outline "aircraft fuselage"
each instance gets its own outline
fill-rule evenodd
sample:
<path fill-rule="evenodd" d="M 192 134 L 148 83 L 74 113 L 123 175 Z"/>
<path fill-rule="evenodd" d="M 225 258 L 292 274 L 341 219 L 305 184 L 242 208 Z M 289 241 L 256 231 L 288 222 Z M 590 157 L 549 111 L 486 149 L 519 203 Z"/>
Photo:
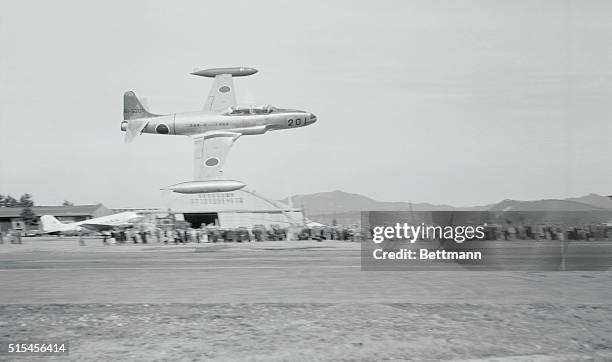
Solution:
<path fill-rule="evenodd" d="M 236 110 L 237 114 L 212 114 L 205 112 L 190 112 L 151 117 L 142 132 L 143 133 L 177 135 L 183 135 L 187 136 L 201 134 L 212 131 L 225 131 L 238 133 L 244 135 L 262 134 L 268 131 L 302 127 L 312 124 L 316 122 L 316 117 L 313 113 L 295 110 L 274 110 L 264 114 L 252 114 L 245 110 Z"/>

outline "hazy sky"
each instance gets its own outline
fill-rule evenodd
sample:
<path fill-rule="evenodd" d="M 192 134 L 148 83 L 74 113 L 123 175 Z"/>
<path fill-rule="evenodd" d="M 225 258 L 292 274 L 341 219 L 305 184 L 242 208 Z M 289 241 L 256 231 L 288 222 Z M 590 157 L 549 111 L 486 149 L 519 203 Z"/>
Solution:
<path fill-rule="evenodd" d="M 470 205 L 494 202 L 507 198 L 524 199 L 576 196 L 590 192 L 612 195 L 612 1 L 316 1 L 233 1 L 156 2 L 2 1 L 0 13 L 0 194 L 32 193 L 38 204 L 56 204 L 65 199 L 78 203 L 101 202 L 108 206 L 162 206 L 160 187 L 192 179 L 192 141 L 189 137 L 144 135 L 131 144 L 124 144 L 121 129 L 123 91 L 132 90 L 148 101 L 150 112 L 169 113 L 201 109 L 212 80 L 187 74 L 197 67 L 251 66 L 261 70 L 255 76 L 235 79 L 239 102 L 268 104 L 311 111 L 318 116 L 318 123 L 309 127 L 240 138 L 232 150 L 225 167 L 226 177 L 244 181 L 250 187 L 271 197 L 336 190 L 359 193 L 384 201 L 410 201 Z"/>

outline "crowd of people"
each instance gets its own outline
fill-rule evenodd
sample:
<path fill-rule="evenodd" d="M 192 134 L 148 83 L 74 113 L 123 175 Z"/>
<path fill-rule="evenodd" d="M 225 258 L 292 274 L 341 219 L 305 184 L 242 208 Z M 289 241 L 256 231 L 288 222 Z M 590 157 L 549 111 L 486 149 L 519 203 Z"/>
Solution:
<path fill-rule="evenodd" d="M 577 241 L 581 240 L 585 241 L 594 240 L 612 240 L 612 227 L 605 224 L 590 224 L 578 226 L 567 226 L 559 224 L 514 225 L 509 223 L 504 225 L 498 224 L 489 224 L 484 227 L 484 237 L 472 237 L 467 240 L 509 241 L 524 240 L 529 240 L 542 241 L 546 240 L 563 241 Z M 373 234 L 373 229 L 369 229 L 369 238 L 371 241 Z"/>
<path fill-rule="evenodd" d="M 485 240 L 556 240 L 560 241 L 569 240 L 612 240 L 612 227 L 601 224 L 593 224 L 577 226 L 568 226 L 557 224 L 517 225 L 508 224 L 506 225 L 491 225 L 487 226 L 485 234 Z"/>
<path fill-rule="evenodd" d="M 204 226 L 200 228 L 182 227 L 178 228 L 172 227 L 157 227 L 150 229 L 129 228 L 120 230 L 102 232 L 103 243 L 148 243 L 152 242 L 168 244 L 231 242 L 269 241 L 290 240 L 337 240 L 358 241 L 360 236 L 358 228 L 354 227 L 331 227 L 299 228 L 293 232 L 288 228 L 284 228 L 276 225 L 266 228 L 262 224 L 251 229 L 245 227 L 233 228 L 222 228 L 214 226 Z"/>
<path fill-rule="evenodd" d="M 245 227 L 233 228 L 222 228 L 215 226 L 202 226 L 201 228 L 160 226 L 153 228 L 136 227 L 102 232 L 101 236 L 104 244 L 142 243 L 144 244 L 153 242 L 167 244 L 231 242 L 270 241 L 289 240 L 329 240 L 362 241 L 361 229 L 357 226 L 334 226 L 304 227 L 291 230 L 287 228 L 276 225 L 269 227 L 258 225 L 250 229 Z M 556 240 L 560 241 L 569 240 L 612 240 L 612 227 L 601 224 L 596 224 L 576 226 L 567 226 L 555 224 L 521 225 L 490 225 L 486 226 L 484 240 Z M 22 233 L 18 230 L 0 231 L 0 244 L 6 243 L 17 244 L 22 244 Z M 80 244 L 84 243 L 81 235 L 79 236 Z"/>
<path fill-rule="evenodd" d="M 22 244 L 22 236 L 20 231 L 10 229 L 12 230 L 4 231 L 0 231 L 0 244 L 8 243 L 15 244 Z"/>

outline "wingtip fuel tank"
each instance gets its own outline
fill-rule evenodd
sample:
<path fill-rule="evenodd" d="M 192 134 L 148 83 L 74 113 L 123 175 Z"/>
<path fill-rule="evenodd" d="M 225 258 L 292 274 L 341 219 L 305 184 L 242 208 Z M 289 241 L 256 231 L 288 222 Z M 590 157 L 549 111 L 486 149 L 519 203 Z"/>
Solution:
<path fill-rule="evenodd" d="M 206 77 L 213 78 L 219 75 L 226 74 L 231 75 L 235 77 L 246 76 L 252 75 L 258 72 L 258 70 L 253 68 L 245 67 L 229 67 L 225 68 L 213 68 L 201 70 L 197 70 L 189 74 Z"/>
<path fill-rule="evenodd" d="M 177 193 L 188 194 L 204 193 L 227 192 L 238 190 L 243 188 L 247 185 L 239 181 L 231 180 L 211 180 L 207 181 L 190 181 L 168 186 L 161 190 L 169 190 Z"/>

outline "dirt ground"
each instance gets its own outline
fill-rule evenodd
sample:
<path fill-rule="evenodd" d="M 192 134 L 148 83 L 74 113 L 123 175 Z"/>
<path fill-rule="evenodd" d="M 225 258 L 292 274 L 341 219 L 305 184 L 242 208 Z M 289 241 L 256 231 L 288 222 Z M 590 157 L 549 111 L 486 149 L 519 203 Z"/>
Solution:
<path fill-rule="evenodd" d="M 157 245 L 105 246 L 91 239 L 84 248 L 70 239 L 40 239 L 21 245 L 0 245 L 0 341 L 56 340 L 69 342 L 70 355 L 60 357 L 19 357 L 0 355 L 0 360 L 35 361 L 47 360 L 96 361 L 123 360 L 150 361 L 301 361 L 324 360 L 359 361 L 385 360 L 520 361 L 612 361 L 612 272 L 489 272 L 457 270 L 428 272 L 361 272 L 359 244 L 338 242 L 316 243 L 271 242 L 265 243 L 169 246 Z"/>
<path fill-rule="evenodd" d="M 275 361 L 316 360 L 461 360 L 499 358 L 514 360 L 542 361 L 607 360 L 612 359 L 612 305 L 577 305 L 572 307 L 551 304 L 517 305 L 419 304 L 267 304 L 139 304 L 119 305 L 97 304 L 73 305 L 0 305 L 2 339 L 53 339 L 70 341 L 70 360 L 78 361 L 87 360 L 103 361 L 116 360 L 167 361 L 180 360 Z"/>

